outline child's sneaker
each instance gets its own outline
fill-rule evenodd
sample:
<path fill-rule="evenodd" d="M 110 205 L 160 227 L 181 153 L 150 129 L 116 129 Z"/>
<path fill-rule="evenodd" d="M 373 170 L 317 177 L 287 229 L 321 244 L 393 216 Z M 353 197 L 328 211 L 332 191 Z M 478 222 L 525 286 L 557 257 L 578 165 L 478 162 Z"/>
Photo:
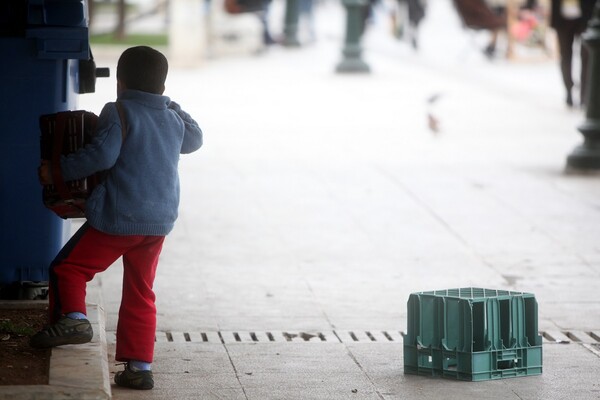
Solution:
<path fill-rule="evenodd" d="M 117 385 L 124 387 L 141 390 L 148 390 L 153 388 L 154 386 L 153 374 L 151 370 L 147 370 L 133 371 L 130 369 L 129 364 L 126 364 L 124 371 L 120 371 L 115 374 L 114 380 Z"/>
<path fill-rule="evenodd" d="M 48 326 L 41 330 L 30 338 L 30 346 L 37 348 L 47 348 L 70 344 L 81 344 L 90 342 L 93 337 L 93 331 L 90 322 L 86 319 L 73 319 L 63 316 L 54 324 Z"/>

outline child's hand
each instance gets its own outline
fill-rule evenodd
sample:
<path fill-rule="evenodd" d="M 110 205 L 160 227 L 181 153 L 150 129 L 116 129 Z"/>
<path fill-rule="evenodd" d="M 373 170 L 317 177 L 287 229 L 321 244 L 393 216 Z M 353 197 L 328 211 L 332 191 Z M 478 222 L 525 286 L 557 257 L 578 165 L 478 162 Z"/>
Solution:
<path fill-rule="evenodd" d="M 42 185 L 48 185 L 53 183 L 52 175 L 51 171 L 50 162 L 49 160 L 42 160 L 40 167 L 38 169 L 38 174 L 39 180 Z"/>

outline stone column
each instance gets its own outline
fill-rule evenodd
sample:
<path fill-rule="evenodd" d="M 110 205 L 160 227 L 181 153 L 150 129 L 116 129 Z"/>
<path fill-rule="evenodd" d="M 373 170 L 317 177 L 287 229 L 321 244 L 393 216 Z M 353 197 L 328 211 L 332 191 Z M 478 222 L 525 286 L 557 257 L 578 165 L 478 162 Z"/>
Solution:
<path fill-rule="evenodd" d="M 206 47 L 206 38 L 205 7 L 202 0 L 169 0 L 169 63 L 176 66 L 191 67 L 199 65 L 203 60 Z"/>

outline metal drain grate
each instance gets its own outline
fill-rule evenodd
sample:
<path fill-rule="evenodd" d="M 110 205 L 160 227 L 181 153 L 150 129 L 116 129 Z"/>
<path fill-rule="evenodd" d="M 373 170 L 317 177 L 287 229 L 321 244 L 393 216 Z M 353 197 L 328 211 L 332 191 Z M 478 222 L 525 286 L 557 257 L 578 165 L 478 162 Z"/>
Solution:
<path fill-rule="evenodd" d="M 403 332 L 398 330 L 374 331 L 360 331 L 356 330 L 348 331 L 335 330 L 333 331 L 216 331 L 194 332 L 156 332 L 156 343 L 222 343 L 226 344 L 241 343 L 283 343 L 287 342 L 298 343 L 390 343 L 403 344 Z M 544 344 L 563 344 L 576 343 L 592 345 L 596 348 L 600 347 L 600 332 L 590 331 L 546 331 L 540 332 Z M 107 341 L 115 344 L 116 336 L 114 331 L 107 331 Z"/>
<path fill-rule="evenodd" d="M 164 343 L 168 342 L 177 343 L 277 343 L 291 342 L 298 343 L 338 343 L 369 342 L 402 343 L 402 332 L 395 330 L 385 331 L 272 331 L 216 331 L 194 332 L 156 332 L 156 343 Z M 114 344 L 116 340 L 116 332 L 107 330 L 107 341 Z"/>
<path fill-rule="evenodd" d="M 597 344 L 600 340 L 600 332 L 588 331 L 571 330 L 567 331 L 547 331 L 541 332 L 543 339 L 543 343 L 552 343 L 567 344 L 573 342 L 578 343 L 593 344 Z"/>

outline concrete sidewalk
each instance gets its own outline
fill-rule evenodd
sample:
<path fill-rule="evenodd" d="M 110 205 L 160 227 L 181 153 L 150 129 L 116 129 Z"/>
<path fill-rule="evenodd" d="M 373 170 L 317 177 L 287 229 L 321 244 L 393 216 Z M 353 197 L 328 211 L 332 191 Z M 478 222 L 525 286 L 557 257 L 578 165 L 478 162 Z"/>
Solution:
<path fill-rule="evenodd" d="M 96 279 L 88 286 L 87 295 L 87 315 L 94 332 L 91 342 L 81 345 L 70 345 L 52 349 L 49 365 L 49 381 L 47 385 L 22 385 L 0 386 L 0 399 L 14 399 L 18 400 L 31 399 L 41 400 L 58 399 L 75 399 L 102 400 L 111 398 L 111 386 L 109 375 L 108 357 L 105 322 L 105 314 L 101 305 L 102 301 Z M 47 308 L 47 301 L 32 300 L 28 301 L 20 300 L 0 301 L 0 308 L 17 309 Z"/>
<path fill-rule="evenodd" d="M 599 399 L 597 340 L 600 329 L 598 244 L 600 182 L 597 177 L 564 173 L 566 155 L 583 139 L 576 129 L 584 114 L 565 109 L 556 61 L 509 62 L 499 59 L 490 63 L 466 40 L 451 47 L 443 30 L 444 5 L 432 2 L 429 26 L 423 26 L 422 52 L 416 54 L 374 27 L 365 41 L 365 58 L 375 72 L 367 76 L 343 76 L 332 73 L 340 55 L 341 37 L 323 35 L 317 45 L 297 50 L 274 48 L 260 57 L 213 60 L 197 70 L 174 70 L 168 82 L 168 93 L 195 116 L 205 131 L 205 147 L 198 153 L 181 158 L 182 201 L 180 219 L 166 243 L 156 284 L 159 315 L 155 364 L 156 388 L 150 393 L 133 393 L 112 386 L 114 399 L 439 399 Z M 404 375 L 401 332 L 406 330 L 407 299 L 411 292 L 470 286 L 533 292 L 539 303 L 539 327 L 544 333 L 544 373 L 540 376 L 471 383 Z M 101 278 L 108 317 L 109 350 L 118 304 L 121 271 L 116 267 Z M 428 127 L 428 114 L 439 122 L 438 133 Z"/>
<path fill-rule="evenodd" d="M 180 165 L 182 191 L 179 221 L 165 244 L 155 285 L 159 315 L 154 369 L 156 388 L 149 392 L 136 392 L 111 386 L 113 399 L 565 399 L 599 399 L 600 294 L 596 288 L 600 273 L 600 181 L 597 175 L 565 173 L 566 156 L 583 139 L 575 128 L 584 120 L 581 111 L 566 110 L 556 61 L 487 61 L 469 40 L 445 1 L 430 1 L 419 53 L 387 36 L 383 23 L 373 26 L 365 40 L 365 58 L 374 71 L 366 76 L 336 75 L 333 71 L 340 58 L 342 14 L 327 3 L 318 20 L 318 43 L 294 51 L 276 47 L 259 56 L 215 59 L 196 69 L 172 69 L 165 92 L 195 117 L 205 132 L 205 146 L 197 153 L 182 157 Z M 406 330 L 407 299 L 412 292 L 473 286 L 535 293 L 539 306 L 539 328 L 544 334 L 542 375 L 473 383 L 404 375 L 401 332 Z M 116 265 L 98 278 L 107 317 L 106 330 L 111 380 L 114 369 L 114 336 L 121 286 L 121 265 Z M 96 112 L 115 97 L 115 82 L 99 81 L 96 95 L 82 96 L 80 107 Z M 98 65 L 114 67 L 116 60 L 100 49 L 95 50 Z M 439 129 L 431 130 L 432 117 Z"/>

